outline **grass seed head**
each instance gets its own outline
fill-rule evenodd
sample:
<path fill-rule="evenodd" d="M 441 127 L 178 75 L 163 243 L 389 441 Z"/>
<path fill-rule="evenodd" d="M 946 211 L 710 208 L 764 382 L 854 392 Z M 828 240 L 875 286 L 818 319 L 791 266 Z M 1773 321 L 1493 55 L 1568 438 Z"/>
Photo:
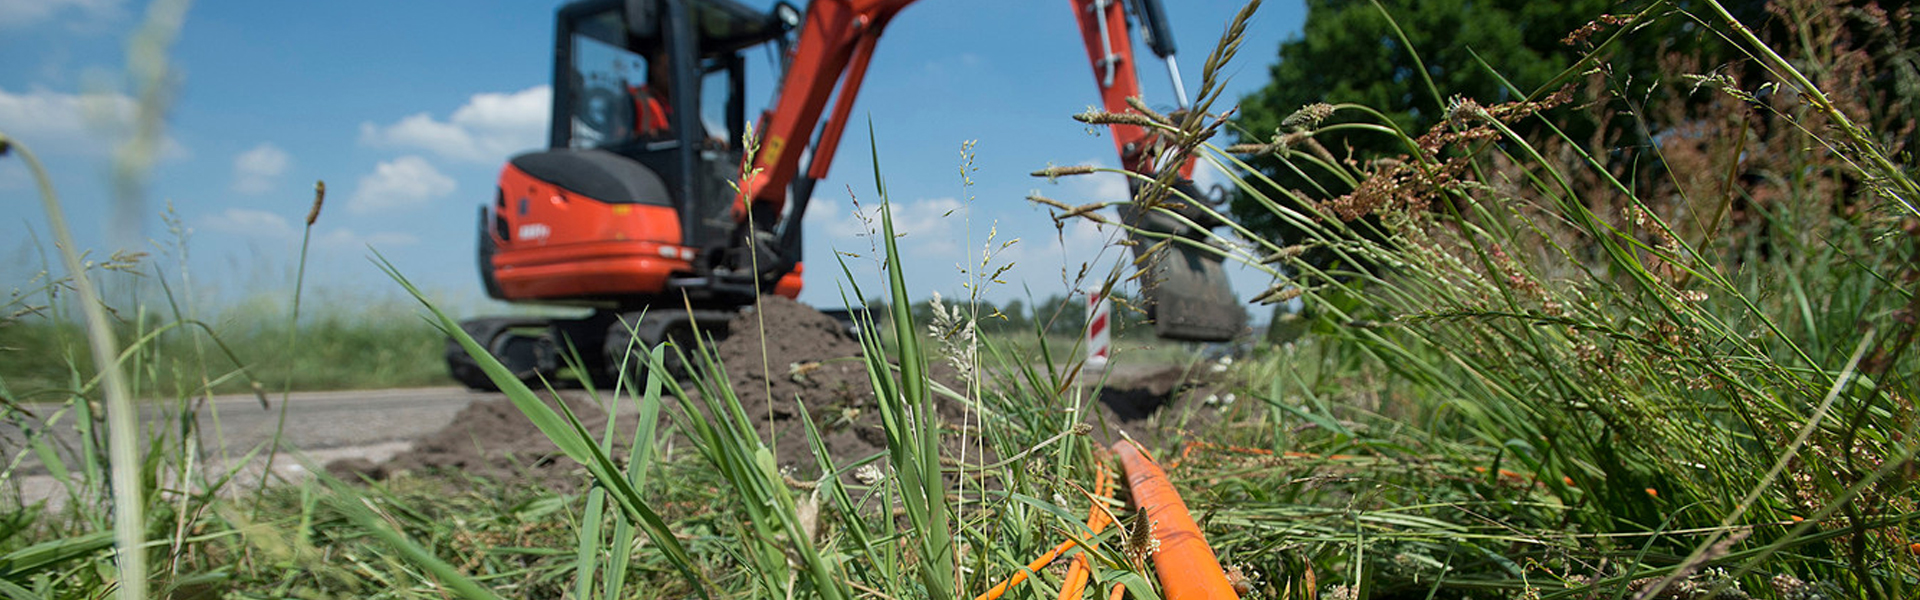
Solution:
<path fill-rule="evenodd" d="M 1445 113 L 1447 121 L 1463 123 L 1469 121 L 1489 119 L 1489 112 L 1478 103 L 1472 99 L 1461 96 L 1455 96 L 1449 100 Z"/>
<path fill-rule="evenodd" d="M 1281 124 L 1282 128 L 1289 131 L 1300 131 L 1314 128 L 1334 113 L 1336 109 L 1333 105 L 1321 102 L 1309 104 L 1297 110 L 1285 118 Z"/>
<path fill-rule="evenodd" d="M 1071 206 L 1061 202 L 1036 194 L 1032 194 L 1027 197 L 1028 201 L 1045 205 L 1063 211 L 1072 210 Z"/>
<path fill-rule="evenodd" d="M 317 221 L 323 206 L 326 188 L 325 184 L 323 180 L 317 180 L 315 184 L 315 195 L 313 203 L 308 214 L 305 219 L 305 224 L 309 227 L 313 226 Z"/>
<path fill-rule="evenodd" d="M 1125 99 L 1127 104 L 1135 110 L 1153 120 L 1165 124 L 1173 124 L 1173 120 L 1167 116 L 1152 109 L 1138 96 L 1130 96 Z"/>
<path fill-rule="evenodd" d="M 1285 247 L 1262 259 L 1260 264 L 1271 264 L 1283 262 L 1297 258 L 1303 254 L 1308 249 L 1304 243 Z"/>
<path fill-rule="evenodd" d="M 1095 173 L 1097 168 L 1093 166 L 1083 165 L 1074 165 L 1072 166 L 1052 166 L 1030 173 L 1035 177 L 1044 177 L 1050 180 L 1050 181 L 1059 177 L 1090 174 Z"/>
<path fill-rule="evenodd" d="M 1129 560 L 1137 564 L 1143 564 L 1160 549 L 1160 540 L 1152 535 L 1157 521 L 1148 520 L 1147 514 L 1143 511 L 1138 513 L 1134 520 L 1134 525 L 1127 533 L 1127 538 L 1123 550 Z"/>
<path fill-rule="evenodd" d="M 1153 119 L 1145 115 L 1128 113 L 1116 113 L 1091 109 L 1072 117 L 1078 121 L 1092 125 L 1133 125 L 1141 127 L 1153 127 L 1157 124 Z"/>
<path fill-rule="evenodd" d="M 875 485 L 885 478 L 885 474 L 881 467 L 875 464 L 868 464 L 856 469 L 853 474 L 855 479 L 866 485 Z"/>
<path fill-rule="evenodd" d="M 1303 295 L 1303 290 L 1295 285 L 1290 281 L 1284 281 L 1274 285 L 1254 299 L 1255 303 L 1267 305 L 1287 302 Z"/>

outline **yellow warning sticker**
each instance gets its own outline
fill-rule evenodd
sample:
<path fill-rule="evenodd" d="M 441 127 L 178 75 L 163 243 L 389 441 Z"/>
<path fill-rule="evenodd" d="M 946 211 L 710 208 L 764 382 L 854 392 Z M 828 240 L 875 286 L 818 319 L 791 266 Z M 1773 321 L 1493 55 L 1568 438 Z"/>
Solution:
<path fill-rule="evenodd" d="M 778 162 L 784 148 L 785 141 L 783 137 L 775 136 L 767 138 L 763 152 L 764 157 L 763 162 L 767 164 L 772 164 Z"/>

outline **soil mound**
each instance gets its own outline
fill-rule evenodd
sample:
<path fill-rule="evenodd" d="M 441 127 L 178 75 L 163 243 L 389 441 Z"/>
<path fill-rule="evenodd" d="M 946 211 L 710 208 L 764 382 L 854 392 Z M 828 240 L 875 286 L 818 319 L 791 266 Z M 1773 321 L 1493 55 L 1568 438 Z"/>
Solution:
<path fill-rule="evenodd" d="M 818 470 L 799 412 L 804 406 L 836 464 L 844 464 L 886 450 L 886 440 L 877 403 L 868 375 L 862 346 L 839 321 L 805 305 L 782 297 L 765 298 L 757 309 L 744 312 L 730 324 L 731 335 L 714 349 L 727 370 L 727 379 L 748 417 L 753 419 L 763 440 L 773 447 L 780 464 L 806 476 L 816 476 Z M 957 423 L 964 413 L 961 404 L 936 398 L 937 413 L 948 423 Z M 952 386 L 958 379 L 953 371 L 942 364 L 929 365 L 932 378 Z"/>
<path fill-rule="evenodd" d="M 784 297 L 771 297 L 732 320 L 728 336 L 713 348 L 729 385 L 764 442 L 773 447 L 781 467 L 790 467 L 798 479 L 812 479 L 820 474 L 799 411 L 806 410 L 834 462 L 840 466 L 886 450 L 886 436 L 860 344 L 838 320 Z M 363 475 L 378 479 L 403 471 L 451 471 L 504 483 L 522 483 L 564 490 L 578 489 L 585 470 L 566 457 L 506 399 L 488 399 L 471 403 L 445 428 L 416 441 L 413 447 L 382 466 L 365 461 L 338 461 L 327 468 L 338 476 Z M 1169 365 L 1115 371 L 1098 395 L 1098 409 L 1088 412 L 1086 421 L 1099 425 L 1093 435 L 1104 444 L 1115 442 L 1119 428 L 1150 448 L 1160 448 L 1215 426 L 1219 411 L 1234 400 L 1207 381 L 1210 369 Z M 584 393 L 574 391 L 547 398 L 551 406 L 563 401 L 596 437 L 609 425 L 609 416 Z M 965 406 L 936 395 L 935 406 L 945 428 L 962 425 Z M 936 359 L 928 366 L 933 379 L 958 389 L 959 376 L 943 361 Z M 630 439 L 633 423 L 628 411 L 623 410 L 614 436 L 623 444 Z M 669 398 L 663 412 L 662 432 L 679 406 Z M 673 447 L 687 447 L 682 431 Z M 957 453 L 960 435 L 949 435 Z M 626 456 L 623 447 L 615 452 L 616 461 Z"/>
<path fill-rule="evenodd" d="M 347 459 L 328 464 L 326 469 L 336 476 L 364 475 L 378 480 L 400 472 L 454 472 L 499 482 L 517 482 L 570 491 L 579 487 L 584 468 L 568 458 L 507 399 L 490 399 L 473 402 L 459 412 L 447 427 L 415 441 L 410 449 L 396 455 L 382 466 L 363 459 Z M 605 431 L 610 419 L 602 409 L 586 398 L 563 395 L 544 399 L 557 410 L 563 401 L 585 427 L 597 435 Z"/>
<path fill-rule="evenodd" d="M 763 440 L 775 449 L 780 466 L 792 467 L 797 477 L 812 478 L 819 473 L 799 411 L 804 407 L 820 432 L 822 441 L 837 464 L 844 464 L 886 450 L 886 439 L 859 342 L 834 318 L 785 297 L 767 297 L 758 308 L 744 311 L 729 324 L 729 336 L 713 347 L 726 379 Z M 500 482 L 524 482 L 563 489 L 578 487 L 584 469 L 566 457 L 509 402 L 502 398 L 474 402 L 459 413 L 447 427 L 415 442 L 415 446 L 383 465 L 339 460 L 327 467 L 338 476 L 363 475 L 378 479 L 403 471 L 455 471 Z M 581 393 L 569 392 L 547 402 L 565 401 L 589 430 L 601 434 L 609 421 L 604 411 Z M 937 411 L 948 423 L 957 423 L 964 412 L 959 404 L 940 400 Z M 935 380 L 956 382 L 951 369 L 932 365 Z M 616 425 L 616 438 L 626 439 L 633 427 L 630 418 Z M 662 415 L 678 412 L 677 404 L 669 398 Z M 688 381 L 689 393 L 698 393 Z"/>

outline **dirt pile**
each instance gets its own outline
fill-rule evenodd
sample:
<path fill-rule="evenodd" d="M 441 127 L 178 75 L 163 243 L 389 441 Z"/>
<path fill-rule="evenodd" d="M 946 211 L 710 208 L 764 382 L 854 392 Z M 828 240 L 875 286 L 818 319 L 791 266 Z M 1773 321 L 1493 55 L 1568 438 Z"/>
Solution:
<path fill-rule="evenodd" d="M 717 345 L 716 352 L 727 370 L 727 379 L 748 417 L 754 420 L 762 439 L 774 448 L 780 464 L 812 477 L 818 471 L 799 411 L 803 406 L 819 431 L 823 443 L 838 465 L 886 450 L 886 438 L 860 343 L 835 319 L 794 301 L 774 296 L 763 301 L 758 311 L 744 312 L 731 323 L 731 336 Z M 965 409 L 958 403 L 936 398 L 936 410 L 946 423 L 958 423 Z M 952 386 L 957 385 L 957 375 L 948 367 L 930 364 L 931 377 Z"/>
<path fill-rule="evenodd" d="M 571 491 L 579 486 L 584 468 L 568 458 L 508 400 L 500 398 L 472 402 L 458 413 L 447 427 L 414 441 L 412 446 L 381 465 L 362 459 L 347 459 L 327 464 L 326 469 L 336 477 L 350 478 L 361 475 L 381 480 L 400 472 L 454 472 L 499 482 L 519 482 Z M 562 394 L 557 397 L 546 397 L 546 403 L 557 410 L 563 401 L 584 426 L 597 435 L 605 431 L 609 421 L 608 415 L 596 404 L 579 394 Z M 630 430 L 633 420 L 625 419 L 615 433 Z"/>
<path fill-rule="evenodd" d="M 859 342 L 835 319 L 791 300 L 774 296 L 732 320 L 729 336 L 712 349 L 724 368 L 726 380 L 763 440 L 775 449 L 779 464 L 804 479 L 818 476 L 818 470 L 800 413 L 804 406 L 836 464 L 845 464 L 886 450 L 886 436 Z M 569 490 L 580 484 L 584 469 L 562 455 L 508 400 L 494 399 L 472 402 L 447 427 L 420 440 L 383 466 L 360 461 L 328 465 L 338 475 L 363 474 L 377 479 L 402 471 L 450 470 L 501 482 L 522 482 Z M 1115 371 L 1099 395 L 1099 409 L 1088 412 L 1087 421 L 1126 430 L 1134 439 L 1155 447 L 1210 427 L 1218 398 L 1203 380 L 1207 369 L 1167 366 Z M 597 436 L 610 421 L 604 411 L 582 392 L 568 392 L 559 396 L 578 417 Z M 936 410 L 947 428 L 963 423 L 964 406 L 936 396 Z M 929 366 L 934 379 L 958 389 L 959 378 L 952 368 L 937 360 Z M 624 413 L 614 436 L 624 443 L 631 435 L 633 420 Z M 679 412 L 678 403 L 668 398 L 661 429 L 671 426 L 666 415 Z M 1095 436 L 1108 443 L 1118 436 L 1109 428 L 1097 428 Z M 683 431 L 671 446 L 688 448 Z"/>
<path fill-rule="evenodd" d="M 803 406 L 820 431 L 823 442 L 836 461 L 849 462 L 885 450 L 886 440 L 859 343 L 838 320 L 784 297 L 768 297 L 757 310 L 744 311 L 729 324 L 730 335 L 713 348 L 729 384 L 763 440 L 774 447 L 780 463 L 807 477 L 818 472 L 799 411 Z M 522 481 L 566 488 L 577 485 L 582 469 L 564 456 L 508 400 L 496 399 L 474 402 L 455 417 L 447 427 L 417 441 L 412 449 L 379 466 L 366 461 L 341 461 L 327 467 L 338 475 L 364 475 L 378 479 L 403 471 L 453 470 L 497 481 Z M 607 424 L 607 415 L 581 392 L 570 392 L 559 395 L 591 431 L 599 435 Z M 963 410 L 957 403 L 941 402 L 938 411 L 947 422 L 958 422 Z M 632 422 L 628 418 L 617 425 L 616 438 L 630 436 Z M 953 384 L 952 371 L 935 365 L 935 378 Z M 678 404 L 670 399 L 664 413 L 678 412 Z M 695 394 L 693 382 L 682 382 Z"/>

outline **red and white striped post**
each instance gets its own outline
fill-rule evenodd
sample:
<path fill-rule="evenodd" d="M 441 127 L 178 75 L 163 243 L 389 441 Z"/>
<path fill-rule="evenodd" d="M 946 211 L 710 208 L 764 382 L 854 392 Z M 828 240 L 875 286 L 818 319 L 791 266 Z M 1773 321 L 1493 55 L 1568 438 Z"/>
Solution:
<path fill-rule="evenodd" d="M 1105 367 L 1110 357 L 1110 300 L 1098 291 L 1089 291 L 1088 296 L 1088 321 L 1085 333 L 1085 339 L 1087 350 L 1086 367 L 1092 369 L 1101 369 Z"/>

